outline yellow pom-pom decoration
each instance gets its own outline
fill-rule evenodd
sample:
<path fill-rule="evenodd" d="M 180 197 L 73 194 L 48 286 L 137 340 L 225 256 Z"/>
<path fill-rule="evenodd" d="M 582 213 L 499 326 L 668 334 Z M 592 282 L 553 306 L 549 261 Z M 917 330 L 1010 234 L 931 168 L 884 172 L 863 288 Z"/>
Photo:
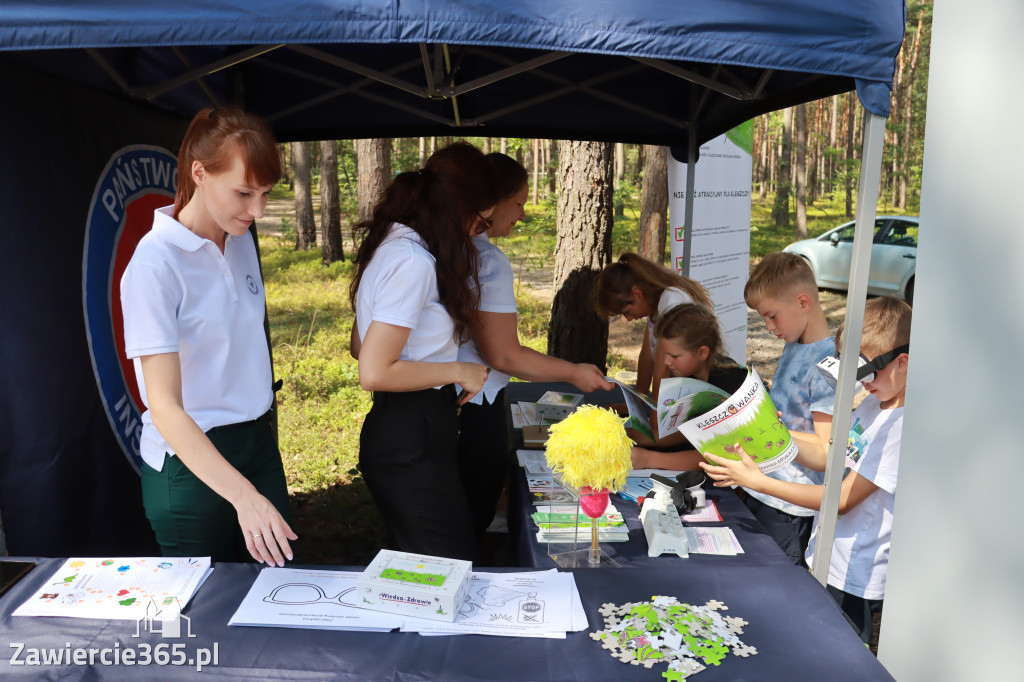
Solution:
<path fill-rule="evenodd" d="M 624 426 L 625 420 L 610 410 L 584 404 L 562 421 L 550 427 L 546 448 L 546 460 L 549 467 L 567 483 L 577 488 L 588 486 L 596 490 L 608 489 L 615 493 L 625 485 L 627 475 L 632 466 L 630 454 L 632 442 L 626 434 Z"/>

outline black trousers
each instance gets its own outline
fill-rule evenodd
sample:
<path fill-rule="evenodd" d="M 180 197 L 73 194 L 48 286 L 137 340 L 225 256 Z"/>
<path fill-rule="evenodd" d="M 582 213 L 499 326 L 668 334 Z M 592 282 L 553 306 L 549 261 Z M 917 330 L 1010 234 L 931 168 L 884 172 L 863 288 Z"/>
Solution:
<path fill-rule="evenodd" d="M 491 404 L 467 404 L 462 407 L 460 419 L 460 432 L 458 444 L 458 459 L 461 477 L 466 490 L 466 495 L 477 536 L 481 537 L 494 518 L 496 506 L 504 487 L 510 466 L 510 456 L 504 388 Z"/>
<path fill-rule="evenodd" d="M 814 516 L 795 516 L 769 506 L 745 492 L 742 498 L 746 505 L 765 529 L 796 566 L 806 569 L 807 565 L 804 559 L 804 555 L 813 529 Z"/>
<path fill-rule="evenodd" d="M 389 534 L 391 547 L 403 551 L 468 560 L 475 560 L 477 547 L 476 535 L 458 466 L 457 449 L 459 427 L 454 387 L 450 385 L 440 389 L 429 389 L 412 392 L 375 392 L 371 409 L 364 422 L 360 437 L 359 467 L 379 510 Z"/>

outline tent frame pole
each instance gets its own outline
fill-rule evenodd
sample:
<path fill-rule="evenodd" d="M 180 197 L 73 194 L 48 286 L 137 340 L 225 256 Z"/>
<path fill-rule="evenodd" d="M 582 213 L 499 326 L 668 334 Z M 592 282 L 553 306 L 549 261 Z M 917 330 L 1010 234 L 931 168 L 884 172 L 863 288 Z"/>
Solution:
<path fill-rule="evenodd" d="M 844 470 L 856 379 L 855 374 L 860 349 L 872 245 L 874 236 L 886 119 L 864 109 L 865 121 L 855 221 L 855 230 L 844 328 L 841 340 L 841 358 L 822 499 L 818 519 L 814 554 L 811 569 L 813 575 L 823 586 L 827 585 Z"/>
<path fill-rule="evenodd" d="M 693 223 L 695 181 L 695 170 L 697 159 L 698 146 L 696 139 L 696 129 L 691 125 L 688 131 L 687 160 L 687 173 L 685 193 L 683 260 L 680 270 L 683 276 L 689 277 L 690 270 Z"/>

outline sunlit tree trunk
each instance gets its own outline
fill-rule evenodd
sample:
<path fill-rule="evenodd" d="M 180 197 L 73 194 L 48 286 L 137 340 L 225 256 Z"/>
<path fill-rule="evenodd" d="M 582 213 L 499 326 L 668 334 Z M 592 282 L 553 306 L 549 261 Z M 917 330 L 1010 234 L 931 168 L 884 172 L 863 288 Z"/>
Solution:
<path fill-rule="evenodd" d="M 797 239 L 803 239 L 807 237 L 806 186 L 807 168 L 806 158 L 807 154 L 807 135 L 806 104 L 800 104 L 795 107 L 795 119 L 794 123 L 795 135 L 795 154 L 796 228 Z"/>
<path fill-rule="evenodd" d="M 643 174 L 640 221 L 639 226 L 638 253 L 653 262 L 663 264 L 665 247 L 667 237 L 668 182 L 667 175 L 667 159 L 668 147 L 647 145 L 645 149 L 645 162 Z"/>
<path fill-rule="evenodd" d="M 607 321 L 599 318 L 591 306 L 591 293 L 598 273 L 611 259 L 613 160 L 613 145 L 609 143 L 568 141 L 560 141 L 559 146 L 559 179 L 557 236 L 555 254 L 554 293 L 547 349 L 549 354 L 575 362 L 589 362 L 604 370 L 606 366 L 608 331 Z"/>
<path fill-rule="evenodd" d="M 776 227 L 784 227 L 788 225 L 789 213 L 789 198 L 791 187 L 791 164 L 793 121 L 793 107 L 788 107 L 783 112 L 783 131 L 780 154 L 778 164 L 778 181 L 776 194 L 772 212 L 772 218 Z"/>
<path fill-rule="evenodd" d="M 296 250 L 306 250 L 316 245 L 316 227 L 314 210 L 312 204 L 312 176 L 310 146 L 310 142 L 291 142 L 294 177 L 296 224 Z"/>
<path fill-rule="evenodd" d="M 321 196 L 322 263 L 326 265 L 344 259 L 340 214 L 340 197 L 338 179 L 338 160 L 337 143 L 332 140 L 320 141 L 321 159 L 320 192 Z"/>
<path fill-rule="evenodd" d="M 391 180 L 391 138 L 355 139 L 355 147 L 358 170 L 357 188 L 358 208 L 358 221 L 362 222 L 369 219 L 374 207 Z"/>

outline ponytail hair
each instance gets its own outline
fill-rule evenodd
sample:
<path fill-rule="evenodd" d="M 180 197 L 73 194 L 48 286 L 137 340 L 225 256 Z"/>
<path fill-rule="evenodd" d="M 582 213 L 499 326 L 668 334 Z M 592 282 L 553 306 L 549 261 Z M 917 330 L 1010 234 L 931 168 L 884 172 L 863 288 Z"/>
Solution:
<path fill-rule="evenodd" d="M 479 304 L 478 254 L 468 228 L 476 220 L 479 213 L 494 206 L 498 199 L 497 185 L 493 174 L 481 151 L 466 142 L 457 142 L 434 153 L 420 171 L 401 173 L 391 183 L 375 206 L 369 219 L 356 225 L 353 231 L 362 238 L 355 259 L 357 270 L 350 286 L 349 299 L 354 309 L 361 279 L 374 254 L 389 232 L 392 224 L 400 222 L 417 232 L 435 259 L 439 298 L 455 324 L 455 338 L 460 343 L 467 339 Z"/>
<path fill-rule="evenodd" d="M 195 193 L 195 184 L 192 177 L 192 161 L 199 161 L 209 173 L 217 174 L 228 170 L 236 152 L 240 155 L 245 171 L 245 182 L 254 187 L 271 186 L 277 183 L 282 174 L 282 167 L 274 136 L 268 124 L 261 118 L 243 112 L 235 107 L 205 108 L 194 116 L 186 132 L 179 150 L 177 165 L 177 186 L 173 214 L 176 219 Z"/>
<path fill-rule="evenodd" d="M 717 317 L 712 309 L 702 304 L 686 303 L 675 306 L 663 314 L 656 322 L 654 332 L 658 340 L 667 339 L 673 341 L 685 350 L 697 354 L 699 348 L 705 345 L 709 350 L 709 368 L 713 370 L 724 367 L 736 366 L 736 363 L 724 354 L 724 342 Z"/>
<path fill-rule="evenodd" d="M 648 301 L 655 304 L 665 289 L 672 287 L 680 288 L 695 302 L 713 309 L 713 304 L 708 293 L 701 284 L 667 269 L 631 252 L 626 252 L 621 255 L 618 261 L 607 266 L 599 273 L 594 290 L 594 306 L 600 316 L 607 317 L 620 314 L 632 299 L 632 291 L 634 287 L 639 287 Z"/>

